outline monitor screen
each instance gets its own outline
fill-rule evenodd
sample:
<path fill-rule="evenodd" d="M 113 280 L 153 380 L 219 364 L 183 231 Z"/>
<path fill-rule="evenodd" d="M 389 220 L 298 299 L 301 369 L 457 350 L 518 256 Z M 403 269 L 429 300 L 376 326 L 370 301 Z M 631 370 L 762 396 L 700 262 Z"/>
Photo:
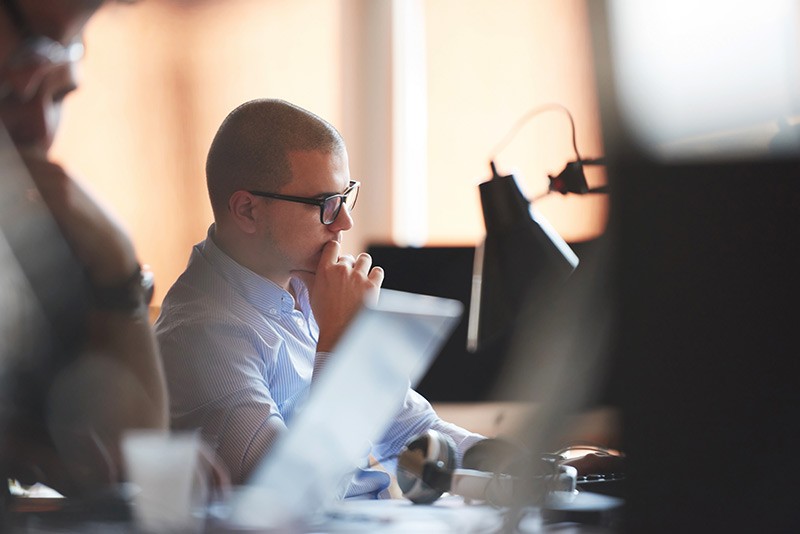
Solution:
<path fill-rule="evenodd" d="M 458 324 L 416 389 L 428 399 L 434 402 L 461 402 L 517 400 L 518 392 L 498 386 L 509 358 L 509 348 L 512 334 L 510 330 L 477 347 L 470 347 L 468 332 L 469 312 L 475 306 L 473 286 L 476 248 L 468 246 L 441 246 L 407 247 L 390 244 L 372 244 L 367 248 L 375 264 L 384 267 L 386 274 L 382 287 L 455 299 L 463 303 L 465 312 Z M 570 243 L 570 247 L 578 257 L 589 256 L 599 247 L 602 237 L 589 241 Z"/>

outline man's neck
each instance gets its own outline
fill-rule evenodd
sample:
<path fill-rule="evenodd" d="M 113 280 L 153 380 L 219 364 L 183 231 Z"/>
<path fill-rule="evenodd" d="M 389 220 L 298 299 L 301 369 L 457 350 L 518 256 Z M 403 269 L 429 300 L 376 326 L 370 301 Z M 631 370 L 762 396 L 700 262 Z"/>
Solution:
<path fill-rule="evenodd" d="M 254 249 L 250 244 L 240 242 L 238 239 L 232 238 L 222 229 L 216 224 L 209 234 L 217 248 L 218 248 L 236 262 L 246 268 L 291 292 L 291 273 L 282 271 L 259 260 L 263 260 L 263 255 L 251 254 Z"/>

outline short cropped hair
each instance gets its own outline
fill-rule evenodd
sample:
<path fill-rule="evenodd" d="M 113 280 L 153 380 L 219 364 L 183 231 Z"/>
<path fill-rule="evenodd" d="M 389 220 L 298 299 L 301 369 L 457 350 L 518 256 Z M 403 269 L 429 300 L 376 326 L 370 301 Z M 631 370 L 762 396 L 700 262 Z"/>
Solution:
<path fill-rule="evenodd" d="M 271 99 L 258 99 L 244 103 L 232 111 L 224 120 L 213 139 L 206 162 L 207 185 L 212 208 L 217 219 L 226 211 L 229 198 L 235 191 L 255 189 L 275 191 L 292 180 L 292 175 L 288 155 L 292 151 L 319 151 L 327 153 L 343 153 L 346 147 L 339 132 L 325 120 L 306 110 L 283 100 Z"/>

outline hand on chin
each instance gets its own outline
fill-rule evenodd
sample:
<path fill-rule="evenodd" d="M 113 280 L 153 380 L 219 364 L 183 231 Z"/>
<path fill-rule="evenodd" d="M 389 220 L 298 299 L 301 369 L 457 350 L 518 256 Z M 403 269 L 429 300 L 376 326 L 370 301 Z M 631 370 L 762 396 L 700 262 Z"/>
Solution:
<path fill-rule="evenodd" d="M 290 271 L 291 276 L 298 278 L 304 283 L 309 290 L 309 292 L 312 290 L 317 270 L 324 246 L 312 257 L 305 264 Z"/>

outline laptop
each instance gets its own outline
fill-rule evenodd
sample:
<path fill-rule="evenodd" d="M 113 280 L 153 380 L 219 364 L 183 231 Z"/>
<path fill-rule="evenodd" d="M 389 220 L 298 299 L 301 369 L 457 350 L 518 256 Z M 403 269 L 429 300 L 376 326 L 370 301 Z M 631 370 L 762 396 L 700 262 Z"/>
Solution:
<path fill-rule="evenodd" d="M 232 497 L 228 524 L 251 528 L 277 528 L 315 520 L 342 498 L 359 465 L 363 467 L 371 443 L 380 439 L 401 407 L 408 389 L 419 381 L 461 317 L 463 305 L 455 300 L 383 289 L 377 303 L 363 308 L 338 344 L 323 373 L 312 387 L 307 401 L 243 488 Z"/>

